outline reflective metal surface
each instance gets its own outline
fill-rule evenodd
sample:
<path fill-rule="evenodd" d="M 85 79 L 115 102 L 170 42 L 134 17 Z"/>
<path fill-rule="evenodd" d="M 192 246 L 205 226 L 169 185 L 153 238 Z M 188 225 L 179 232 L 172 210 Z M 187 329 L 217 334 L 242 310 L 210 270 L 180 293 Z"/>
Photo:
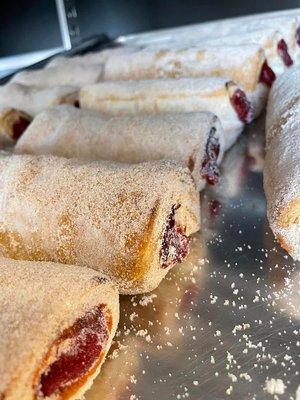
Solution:
<path fill-rule="evenodd" d="M 128 399 L 155 400 L 188 399 L 192 400 L 243 399 L 296 399 L 296 392 L 299 384 L 300 314 L 300 269 L 275 242 L 265 217 L 265 200 L 262 185 L 263 151 L 264 143 L 263 118 L 250 126 L 236 146 L 229 151 L 222 165 L 223 172 L 220 184 L 215 188 L 209 188 L 202 194 L 202 233 L 195 236 L 190 256 L 184 264 L 173 269 L 157 290 L 145 296 L 121 297 L 121 321 L 115 343 L 100 375 L 86 396 L 86 400 L 123 400 Z"/>

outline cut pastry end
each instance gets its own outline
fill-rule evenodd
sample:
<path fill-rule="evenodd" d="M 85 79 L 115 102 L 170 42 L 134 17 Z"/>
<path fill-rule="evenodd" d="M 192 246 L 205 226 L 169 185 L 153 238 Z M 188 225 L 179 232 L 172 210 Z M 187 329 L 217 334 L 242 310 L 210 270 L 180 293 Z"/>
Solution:
<path fill-rule="evenodd" d="M 285 66 L 290 67 L 292 64 L 293 66 L 293 61 L 289 53 L 287 44 L 284 39 L 281 39 L 277 44 L 277 50 L 278 54 L 282 60 Z"/>
<path fill-rule="evenodd" d="M 253 108 L 246 94 L 242 89 L 238 88 L 237 87 L 232 81 L 231 81 L 226 84 L 230 99 L 231 104 L 235 111 L 240 121 L 244 123 L 250 123 L 253 119 Z"/>
<path fill-rule="evenodd" d="M 31 116 L 19 110 L 12 108 L 5 108 L 0 110 L 0 133 L 8 138 L 12 139 L 13 141 L 17 141 L 27 128 L 32 120 Z"/>
<path fill-rule="evenodd" d="M 186 228 L 178 224 L 175 219 L 175 212 L 182 206 L 179 204 L 173 205 L 170 213 L 167 219 L 165 227 L 163 234 L 162 243 L 160 253 L 160 264 L 162 268 L 166 268 L 174 265 L 183 261 L 189 252 L 189 246 L 190 238 L 186 234 Z"/>
<path fill-rule="evenodd" d="M 272 69 L 268 64 L 267 61 L 265 61 L 262 66 L 260 75 L 259 80 L 259 82 L 265 85 L 270 88 L 275 80 L 276 79 L 276 75 Z"/>
<path fill-rule="evenodd" d="M 155 289 L 169 270 L 185 260 L 189 253 L 190 249 L 191 235 L 199 229 L 200 220 L 198 220 L 198 216 L 188 207 L 183 198 L 176 199 L 168 208 L 163 211 L 164 216 L 162 216 L 164 223 L 157 222 L 158 231 L 154 228 L 158 235 L 157 238 L 155 232 L 153 237 L 148 237 L 147 242 L 147 249 L 144 255 L 144 259 L 146 263 L 150 253 L 151 257 L 151 263 L 146 273 L 137 275 L 135 280 L 127 283 L 121 282 L 119 288 L 121 294 L 133 294 L 149 292 Z M 143 265 L 143 259 L 139 261 L 139 265 Z M 152 254 L 156 254 L 154 258 Z"/>
<path fill-rule="evenodd" d="M 82 317 L 78 318 L 72 326 L 64 330 L 61 334 L 55 341 L 46 356 L 39 371 L 34 383 L 37 400 L 48 399 L 52 398 L 65 400 L 79 398 L 87 388 L 87 384 L 92 381 L 99 371 L 101 365 L 104 360 L 105 351 L 112 328 L 112 314 L 103 303 L 86 312 Z"/>
<path fill-rule="evenodd" d="M 207 184 L 214 185 L 218 183 L 220 174 L 218 162 L 218 158 L 220 153 L 220 143 L 219 139 L 216 135 L 216 128 L 212 127 L 210 131 L 206 145 L 204 158 L 202 162 L 201 169 L 201 177 L 206 180 Z"/>

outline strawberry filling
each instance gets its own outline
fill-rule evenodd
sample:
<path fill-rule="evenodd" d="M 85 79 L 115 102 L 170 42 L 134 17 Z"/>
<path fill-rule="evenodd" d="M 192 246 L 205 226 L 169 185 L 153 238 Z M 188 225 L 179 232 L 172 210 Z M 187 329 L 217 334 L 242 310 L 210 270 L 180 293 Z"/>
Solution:
<path fill-rule="evenodd" d="M 266 60 L 263 64 L 260 75 L 259 82 L 264 84 L 269 87 L 271 87 L 273 83 L 276 78 L 276 76 L 274 72 L 270 67 L 267 62 Z"/>
<path fill-rule="evenodd" d="M 221 208 L 221 204 L 218 200 L 214 199 L 209 202 L 209 209 L 210 215 L 214 217 L 219 215 L 220 210 Z"/>
<path fill-rule="evenodd" d="M 289 66 L 293 65 L 293 61 L 288 51 L 288 47 L 286 43 L 282 38 L 278 43 L 277 46 L 277 50 L 279 55 L 282 59 L 285 66 Z"/>
<path fill-rule="evenodd" d="M 247 97 L 244 91 L 240 89 L 236 89 L 230 99 L 231 103 L 237 114 L 240 120 L 244 123 L 248 123 L 252 121 L 253 117 L 253 110 L 251 104 L 247 98 Z"/>
<path fill-rule="evenodd" d="M 13 140 L 17 141 L 21 136 L 28 126 L 29 126 L 30 122 L 29 120 L 23 117 L 21 117 L 13 124 L 12 129 L 12 136 Z"/>
<path fill-rule="evenodd" d="M 54 355 L 52 349 L 48 355 L 52 361 L 41 374 L 38 385 L 38 399 L 42 399 L 53 395 L 63 399 L 67 399 L 87 381 L 88 375 L 96 369 L 102 358 L 102 351 L 106 344 L 108 339 L 111 326 L 111 314 L 108 315 L 104 305 L 100 305 L 93 308 L 75 322 L 71 327 L 64 330 L 59 339 L 54 342 Z"/>
<path fill-rule="evenodd" d="M 163 236 L 162 246 L 160 252 L 160 260 L 162 268 L 166 268 L 171 265 L 182 262 L 187 255 L 189 251 L 189 244 L 190 240 L 185 233 L 184 229 L 176 225 L 175 218 L 175 214 L 176 210 L 181 206 L 179 205 L 173 205 L 170 213 L 168 217 L 165 229 Z"/>
<path fill-rule="evenodd" d="M 215 128 L 212 128 L 209 135 L 206 145 L 206 149 L 204 158 L 202 162 L 201 169 L 201 177 L 206 180 L 207 183 L 213 185 L 218 183 L 220 174 L 219 167 L 217 162 L 220 151 L 219 139 L 215 136 L 216 130 Z"/>

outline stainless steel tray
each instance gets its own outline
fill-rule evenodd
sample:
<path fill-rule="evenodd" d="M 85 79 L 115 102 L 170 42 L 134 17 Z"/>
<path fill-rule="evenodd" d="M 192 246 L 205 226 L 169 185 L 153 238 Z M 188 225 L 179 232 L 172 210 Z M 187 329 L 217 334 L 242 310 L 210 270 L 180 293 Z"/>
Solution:
<path fill-rule="evenodd" d="M 164 400 L 179 399 L 200 400 L 235 399 L 296 399 L 296 392 L 299 384 L 300 314 L 300 267 L 275 242 L 266 219 L 265 199 L 262 184 L 262 171 L 264 159 L 264 118 L 262 117 L 249 127 L 236 145 L 228 153 L 222 165 L 222 176 L 220 184 L 214 188 L 207 188 L 202 194 L 202 233 L 195 236 L 190 256 L 184 264 L 173 269 L 157 290 L 145 296 L 122 296 L 121 301 L 121 321 L 115 343 L 100 375 L 86 396 L 86 400 L 137 400 Z"/>

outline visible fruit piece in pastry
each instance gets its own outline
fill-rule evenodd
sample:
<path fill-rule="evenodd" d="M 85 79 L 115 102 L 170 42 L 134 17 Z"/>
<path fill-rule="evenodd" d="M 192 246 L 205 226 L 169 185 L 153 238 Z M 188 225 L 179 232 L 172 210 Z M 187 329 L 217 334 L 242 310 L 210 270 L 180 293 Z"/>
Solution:
<path fill-rule="evenodd" d="M 85 392 L 89 389 L 100 370 L 115 334 L 119 318 L 119 298 L 117 288 L 106 277 L 89 268 L 46 262 L 19 261 L 10 259 L 0 258 L 0 307 L 1 311 L 0 338 L 0 398 L 7 400 L 78 400 L 83 398 Z"/>
<path fill-rule="evenodd" d="M 236 89 L 231 97 L 230 96 L 231 103 L 235 110 L 239 118 L 242 122 L 247 123 L 251 122 L 253 118 L 253 110 L 249 101 L 244 91 L 240 89 Z"/>
<path fill-rule="evenodd" d="M 99 305 L 86 312 L 84 316 L 78 318 L 72 326 L 64 330 L 58 339 L 54 342 L 52 347 L 48 353 L 45 362 L 46 366 L 41 373 L 39 378 L 37 387 L 38 391 L 38 398 L 42 399 L 55 395 L 60 396 L 64 398 L 69 395 L 72 395 L 78 386 L 83 384 L 88 378 L 90 374 L 96 370 L 103 357 L 103 349 L 106 345 L 109 337 L 112 325 L 111 316 L 104 305 Z"/>
<path fill-rule="evenodd" d="M 285 65 L 289 67 L 289 66 L 293 65 L 293 61 L 288 51 L 288 47 L 284 39 L 281 39 L 278 43 L 277 45 L 278 53 L 282 59 Z"/>
<path fill-rule="evenodd" d="M 206 179 L 207 183 L 213 185 L 218 183 L 220 174 L 219 167 L 217 162 L 220 151 L 220 144 L 218 139 L 215 135 L 215 130 L 212 128 L 206 144 L 205 156 L 202 162 L 202 166 L 201 173 L 202 177 Z"/>
<path fill-rule="evenodd" d="M 189 246 L 190 238 L 186 235 L 184 227 L 178 225 L 175 220 L 175 211 L 180 208 L 180 204 L 176 205 L 173 205 L 170 213 L 167 220 L 163 237 L 162 245 L 160 253 L 160 258 L 162 269 L 174 264 L 182 262 L 187 255 L 189 251 Z"/>
<path fill-rule="evenodd" d="M 274 72 L 270 67 L 267 62 L 268 61 L 265 61 L 262 67 L 260 75 L 259 82 L 260 82 L 266 85 L 267 87 L 271 87 L 276 78 L 276 76 Z"/>

